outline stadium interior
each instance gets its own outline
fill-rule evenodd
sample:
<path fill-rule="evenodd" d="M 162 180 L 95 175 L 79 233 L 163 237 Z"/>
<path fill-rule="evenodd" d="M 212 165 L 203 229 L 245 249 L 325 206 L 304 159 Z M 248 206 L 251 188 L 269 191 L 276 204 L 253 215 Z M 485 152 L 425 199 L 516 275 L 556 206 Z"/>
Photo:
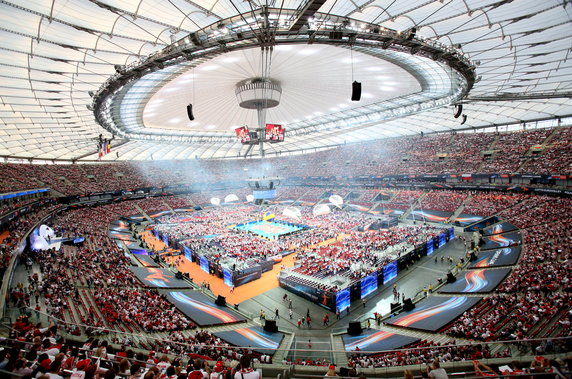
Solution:
<path fill-rule="evenodd" d="M 276 2 L 221 0 L 13 0 L 0 2 L 0 358 L 0 378 L 170 378 L 419 378 L 532 377 L 569 378 L 572 374 L 572 59 L 572 1 L 432 0 L 295 0 Z"/>

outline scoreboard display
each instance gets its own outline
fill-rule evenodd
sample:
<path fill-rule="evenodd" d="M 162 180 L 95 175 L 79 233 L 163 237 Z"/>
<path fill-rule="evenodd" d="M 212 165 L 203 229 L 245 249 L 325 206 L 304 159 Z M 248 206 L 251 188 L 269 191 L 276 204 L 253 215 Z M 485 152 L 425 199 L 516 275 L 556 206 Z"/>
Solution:
<path fill-rule="evenodd" d="M 247 126 L 241 126 L 243 127 L 236 128 L 235 131 L 237 137 L 242 144 L 248 144 L 251 140 L 248 128 Z"/>
<path fill-rule="evenodd" d="M 280 142 L 284 141 L 284 137 L 285 131 L 284 127 L 282 125 L 274 124 L 266 124 L 265 139 L 268 142 L 274 143 L 276 142 Z"/>

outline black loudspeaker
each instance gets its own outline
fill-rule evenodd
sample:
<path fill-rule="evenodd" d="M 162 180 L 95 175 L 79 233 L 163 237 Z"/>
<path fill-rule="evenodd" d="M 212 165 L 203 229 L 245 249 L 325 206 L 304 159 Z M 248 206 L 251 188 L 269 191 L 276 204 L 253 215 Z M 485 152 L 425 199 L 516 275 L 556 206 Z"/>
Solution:
<path fill-rule="evenodd" d="M 278 332 L 278 329 L 275 320 L 265 320 L 264 329 L 266 331 L 270 333 Z"/>
<path fill-rule="evenodd" d="M 408 298 L 404 300 L 403 310 L 406 311 L 410 311 L 414 309 L 415 307 L 415 306 L 412 301 L 411 298 Z"/>
<path fill-rule="evenodd" d="M 463 108 L 462 104 L 457 104 L 459 105 L 455 105 L 454 118 L 457 118 L 461 116 L 463 109 Z"/>
<path fill-rule="evenodd" d="M 218 295 L 217 299 L 215 300 L 215 304 L 219 306 L 226 306 L 226 300 L 224 296 Z"/>
<path fill-rule="evenodd" d="M 451 273 L 448 273 L 447 276 L 447 283 L 454 283 L 456 281 L 456 277 Z"/>
<path fill-rule="evenodd" d="M 189 120 L 193 121 L 194 120 L 194 116 L 192 110 L 192 104 L 189 104 L 187 107 L 187 113 Z"/>
<path fill-rule="evenodd" d="M 467 120 L 467 115 L 463 114 L 462 116 L 462 120 L 460 124 L 461 125 L 465 124 L 465 123 Z"/>
<path fill-rule="evenodd" d="M 362 329 L 361 324 L 358 320 L 358 322 L 354 321 L 355 322 L 350 322 L 348 327 L 347 332 L 349 335 L 359 335 L 362 333 Z"/>
<path fill-rule="evenodd" d="M 343 32 L 339 31 L 331 31 L 329 34 L 329 38 L 333 40 L 339 40 L 343 39 Z"/>
<path fill-rule="evenodd" d="M 361 83 L 356 81 L 355 80 L 352 84 L 352 90 L 351 101 L 360 101 L 361 97 Z"/>
<path fill-rule="evenodd" d="M 391 303 L 391 313 L 395 313 L 401 306 L 400 303 L 396 302 L 397 303 Z"/>

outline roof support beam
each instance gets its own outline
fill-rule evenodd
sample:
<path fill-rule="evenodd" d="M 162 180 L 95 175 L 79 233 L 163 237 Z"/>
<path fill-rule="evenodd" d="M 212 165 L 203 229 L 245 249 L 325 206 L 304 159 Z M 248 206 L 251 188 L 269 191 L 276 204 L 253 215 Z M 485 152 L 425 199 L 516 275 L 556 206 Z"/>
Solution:
<path fill-rule="evenodd" d="M 292 25 L 289 30 L 292 32 L 298 32 L 304 25 L 308 20 L 308 18 L 312 17 L 318 10 L 327 0 L 309 0 L 302 8 L 299 13 L 297 17 Z"/>

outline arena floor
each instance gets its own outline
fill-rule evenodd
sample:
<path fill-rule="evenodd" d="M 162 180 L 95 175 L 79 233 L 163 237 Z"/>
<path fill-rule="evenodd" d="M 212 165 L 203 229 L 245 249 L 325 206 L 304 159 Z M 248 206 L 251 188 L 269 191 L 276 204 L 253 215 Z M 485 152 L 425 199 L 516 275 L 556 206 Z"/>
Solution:
<path fill-rule="evenodd" d="M 295 225 L 288 225 L 281 223 L 260 220 L 258 221 L 232 226 L 236 229 L 253 233 L 269 239 L 276 239 L 281 236 L 287 234 L 295 232 L 303 229 L 302 227 Z"/>
<path fill-rule="evenodd" d="M 364 321 L 372 317 L 374 312 L 385 314 L 390 313 L 390 306 L 393 301 L 393 284 L 397 285 L 396 289 L 407 297 L 412 297 L 436 278 L 445 277 L 451 266 L 446 258 L 441 262 L 441 257 L 452 257 L 456 263 L 465 253 L 465 247 L 460 239 L 456 238 L 429 257 L 424 257 L 410 268 L 401 272 L 397 278 L 368 300 L 365 306 L 359 301 L 354 301 L 349 312 L 343 312 L 339 321 L 334 313 L 279 287 L 277 277 L 280 271 L 280 265 L 275 265 L 273 270 L 263 274 L 262 278 L 239 287 L 232 292 L 228 286 L 224 285 L 223 281 L 202 271 L 197 264 L 185 260 L 179 267 L 181 271 L 188 272 L 196 283 L 200 283 L 204 280 L 208 281 L 214 294 L 225 296 L 228 304 L 239 304 L 239 308 L 258 323 L 260 311 L 264 311 L 267 319 L 273 319 L 277 308 L 279 317 L 276 321 L 279 329 L 285 331 L 295 331 L 296 337 L 286 358 L 293 360 L 302 359 L 331 359 L 331 352 L 322 351 L 335 349 L 331 344 L 331 334 L 346 330 L 350 321 Z M 306 324 L 298 328 L 297 320 L 309 312 L 313 321 L 309 329 Z M 293 318 L 289 318 L 288 303 L 282 301 L 284 294 L 293 300 Z M 287 267 L 294 266 L 294 255 L 286 256 L 282 263 Z M 323 318 L 327 313 L 330 321 L 328 326 L 323 326 Z M 308 350 L 309 344 L 310 339 L 312 352 L 297 352 L 296 349 Z M 160 242 L 150 237 L 150 241 Z"/>

